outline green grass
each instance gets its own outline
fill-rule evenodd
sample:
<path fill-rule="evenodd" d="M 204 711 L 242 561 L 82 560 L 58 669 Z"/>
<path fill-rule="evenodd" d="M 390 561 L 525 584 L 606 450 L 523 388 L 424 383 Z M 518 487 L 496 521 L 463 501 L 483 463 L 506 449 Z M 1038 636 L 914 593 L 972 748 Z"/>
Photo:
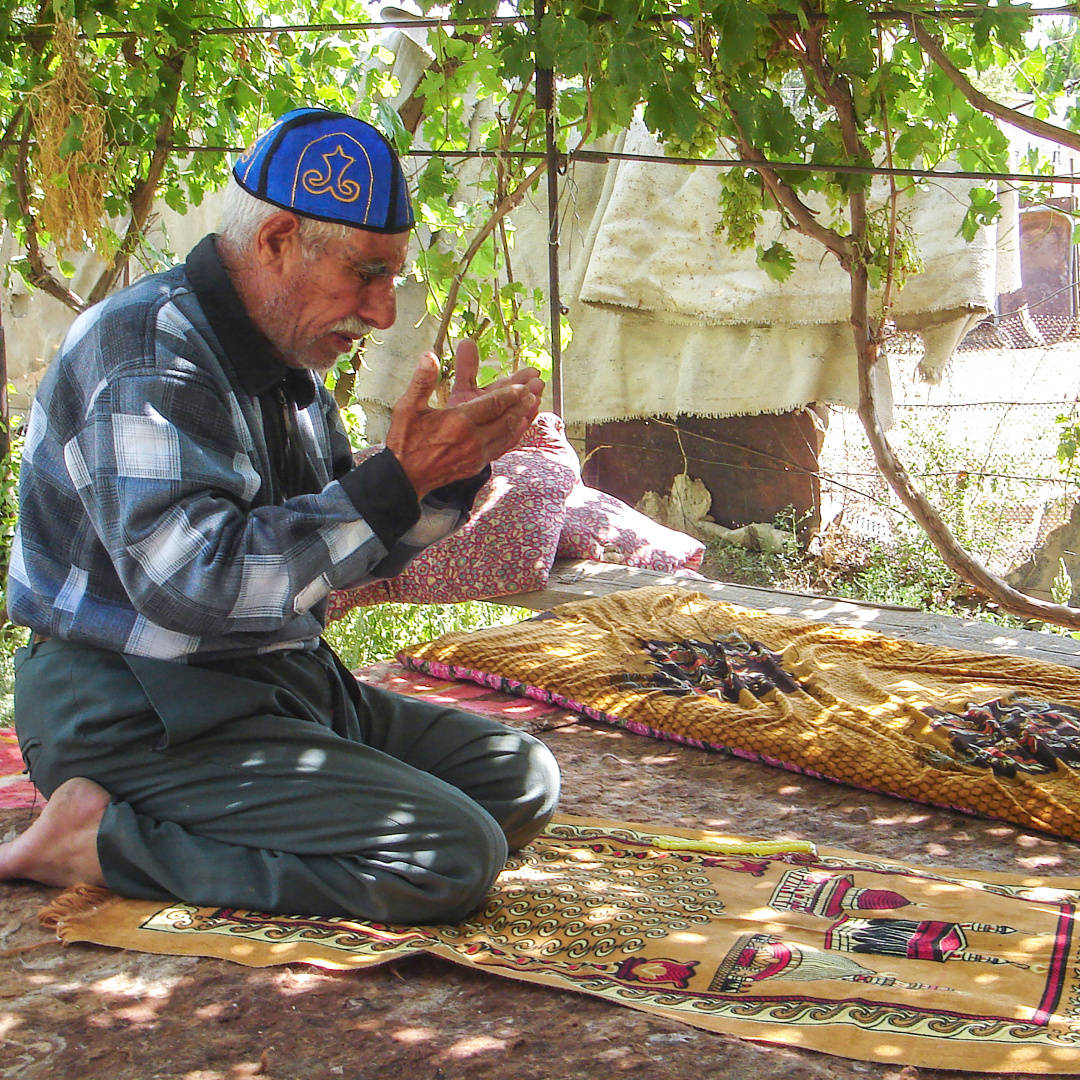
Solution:
<path fill-rule="evenodd" d="M 16 649 L 27 641 L 29 631 L 9 624 L 0 631 L 0 727 L 11 727 L 14 721 L 14 654 Z"/>
<path fill-rule="evenodd" d="M 704 572 L 710 577 L 735 584 L 766 587 L 904 607 L 963 618 L 975 618 L 1007 627 L 1079 637 L 1079 633 L 1051 624 L 1015 616 L 990 605 L 945 564 L 926 536 L 920 533 L 900 537 L 891 544 L 849 538 L 834 547 L 829 558 L 800 549 L 793 539 L 779 554 L 755 552 L 719 540 L 708 544 Z"/>
<path fill-rule="evenodd" d="M 379 661 L 390 659 L 402 648 L 455 631 L 467 631 L 494 625 L 516 622 L 533 615 L 530 610 L 477 601 L 445 605 L 386 604 L 354 608 L 343 618 L 329 624 L 324 636 L 350 670 Z"/>

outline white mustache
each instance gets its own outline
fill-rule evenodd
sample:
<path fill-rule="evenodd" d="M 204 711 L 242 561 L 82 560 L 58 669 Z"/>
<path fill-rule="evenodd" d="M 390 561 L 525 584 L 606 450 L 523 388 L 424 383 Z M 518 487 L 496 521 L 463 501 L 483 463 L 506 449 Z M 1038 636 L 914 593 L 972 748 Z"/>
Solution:
<path fill-rule="evenodd" d="M 331 326 L 331 332 L 343 334 L 356 338 L 363 338 L 372 332 L 374 328 L 358 317 L 348 317 Z"/>

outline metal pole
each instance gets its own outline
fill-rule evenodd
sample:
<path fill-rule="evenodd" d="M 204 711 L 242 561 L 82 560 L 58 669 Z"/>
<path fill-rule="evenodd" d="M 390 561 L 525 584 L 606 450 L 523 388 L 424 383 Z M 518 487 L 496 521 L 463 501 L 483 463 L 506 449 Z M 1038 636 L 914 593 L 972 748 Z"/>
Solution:
<path fill-rule="evenodd" d="M 547 166 L 546 175 L 548 203 L 548 266 L 549 274 L 548 295 L 550 348 L 552 368 L 550 384 L 552 400 L 552 411 L 561 417 L 563 412 L 561 357 L 561 315 L 563 311 L 559 288 L 559 239 L 558 178 L 560 159 L 555 136 L 555 98 L 553 69 L 541 68 L 537 62 L 536 71 L 536 104 L 545 114 L 545 126 Z M 538 0 L 536 7 L 537 33 L 545 10 L 544 0 Z"/>
<path fill-rule="evenodd" d="M 1072 289 L 1071 303 L 1072 327 L 1073 331 L 1080 330 L 1080 250 L 1074 242 L 1070 246 L 1069 270 Z M 1075 222 L 1075 216 L 1080 206 L 1080 200 L 1077 196 L 1076 177 L 1076 163 L 1074 158 L 1070 156 L 1069 169 L 1074 178 L 1070 190 L 1069 205 Z"/>

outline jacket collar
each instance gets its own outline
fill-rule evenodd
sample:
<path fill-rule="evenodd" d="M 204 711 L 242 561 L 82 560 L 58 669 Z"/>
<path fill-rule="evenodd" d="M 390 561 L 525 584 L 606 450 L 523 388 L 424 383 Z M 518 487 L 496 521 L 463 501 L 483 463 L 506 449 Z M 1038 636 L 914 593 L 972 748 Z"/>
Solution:
<path fill-rule="evenodd" d="M 234 369 L 240 385 L 245 392 L 254 398 L 277 386 L 282 386 L 287 396 L 301 408 L 311 404 L 315 396 L 314 378 L 309 371 L 288 367 L 276 356 L 272 345 L 251 320 L 217 251 L 215 234 L 203 238 L 188 255 L 185 264 L 186 273 L 202 309 Z"/>

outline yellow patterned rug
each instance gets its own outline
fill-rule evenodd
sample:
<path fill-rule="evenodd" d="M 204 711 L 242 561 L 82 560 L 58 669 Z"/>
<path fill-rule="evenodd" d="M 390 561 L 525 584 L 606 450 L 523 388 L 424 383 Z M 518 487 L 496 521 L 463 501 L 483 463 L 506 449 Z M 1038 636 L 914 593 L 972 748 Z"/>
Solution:
<path fill-rule="evenodd" d="M 403 665 L 443 678 L 466 679 L 575 710 L 585 717 L 658 738 L 725 752 L 821 778 L 1006 821 L 1076 839 L 1080 832 L 1080 670 L 1029 659 L 961 651 L 890 639 L 867 631 L 808 622 L 714 601 L 698 593 L 654 587 L 564 604 L 527 622 L 443 637 L 398 656 Z"/>
<path fill-rule="evenodd" d="M 242 910 L 124 900 L 102 890 L 69 889 L 42 916 L 66 943 L 83 941 L 160 953 L 219 957 L 254 966 L 301 962 L 339 969 L 360 969 L 424 952 L 501 976 L 591 995 L 714 1031 L 799 1046 L 862 1060 L 984 1072 L 1068 1073 L 1080 1071 L 1080 974 L 1076 923 L 1080 879 L 1038 879 L 915 866 L 797 843 L 746 841 L 720 835 L 576 818 L 558 818 L 539 839 L 510 860 L 482 912 L 458 926 L 404 927 L 328 918 L 283 917 Z"/>

